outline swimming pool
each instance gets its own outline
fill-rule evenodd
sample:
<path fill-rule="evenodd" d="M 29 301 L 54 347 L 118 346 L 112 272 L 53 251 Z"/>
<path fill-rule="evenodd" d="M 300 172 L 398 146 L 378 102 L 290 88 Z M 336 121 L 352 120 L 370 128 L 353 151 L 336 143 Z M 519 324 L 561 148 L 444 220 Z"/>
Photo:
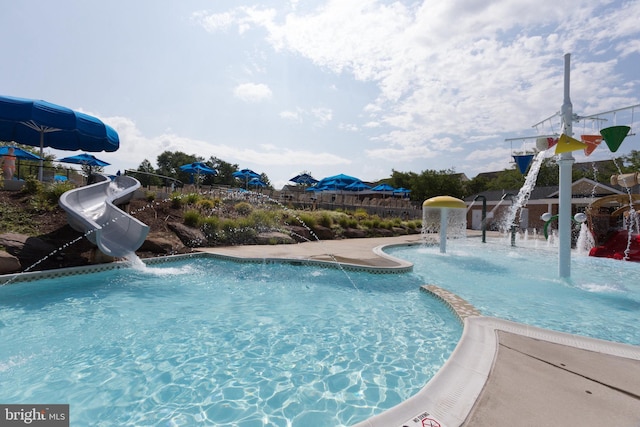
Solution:
<path fill-rule="evenodd" d="M 197 258 L 139 269 L 124 269 L 0 286 L 0 374 L 2 378 L 1 403 L 70 403 L 71 425 L 150 425 L 327 426 L 352 425 L 394 406 L 420 390 L 449 357 L 461 335 L 461 325 L 441 302 L 419 290 L 419 278 L 414 275 L 376 275 L 315 267 L 280 264 L 247 264 L 204 258 Z"/>
<path fill-rule="evenodd" d="M 571 278 L 559 279 L 557 261 L 557 249 L 548 247 L 542 242 L 521 242 L 519 246 L 511 247 L 506 239 L 488 239 L 484 245 L 479 239 L 469 238 L 449 242 L 446 254 L 441 254 L 438 247 L 403 247 L 389 248 L 385 252 L 414 263 L 414 272 L 422 282 L 439 286 L 462 297 L 473 305 L 483 314 L 563 332 L 640 346 L 640 280 L 640 263 L 628 262 L 572 254 Z"/>

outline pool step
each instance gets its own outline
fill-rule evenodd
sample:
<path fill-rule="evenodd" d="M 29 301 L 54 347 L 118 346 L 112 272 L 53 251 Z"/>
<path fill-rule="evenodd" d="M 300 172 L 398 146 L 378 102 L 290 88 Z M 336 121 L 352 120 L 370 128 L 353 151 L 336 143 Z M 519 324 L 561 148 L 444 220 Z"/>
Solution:
<path fill-rule="evenodd" d="M 464 323 L 464 319 L 471 316 L 481 316 L 481 312 L 468 302 L 457 295 L 435 285 L 421 285 L 421 290 L 433 295 L 447 304 L 449 308 L 453 311 L 462 323 Z"/>

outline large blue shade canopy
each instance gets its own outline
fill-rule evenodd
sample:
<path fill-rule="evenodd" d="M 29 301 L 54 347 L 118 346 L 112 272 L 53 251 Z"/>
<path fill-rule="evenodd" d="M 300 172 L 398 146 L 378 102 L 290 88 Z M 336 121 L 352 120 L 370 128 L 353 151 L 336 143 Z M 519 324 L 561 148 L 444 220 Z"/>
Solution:
<path fill-rule="evenodd" d="M 47 101 L 5 96 L 0 96 L 0 141 L 11 141 L 26 145 L 40 147 L 40 157 L 43 157 L 43 148 L 48 147 L 60 150 L 73 151 L 79 150 L 93 152 L 112 152 L 119 149 L 119 138 L 117 132 L 112 128 L 96 118 Z M 39 172 L 39 178 L 42 179 L 42 166 Z"/>

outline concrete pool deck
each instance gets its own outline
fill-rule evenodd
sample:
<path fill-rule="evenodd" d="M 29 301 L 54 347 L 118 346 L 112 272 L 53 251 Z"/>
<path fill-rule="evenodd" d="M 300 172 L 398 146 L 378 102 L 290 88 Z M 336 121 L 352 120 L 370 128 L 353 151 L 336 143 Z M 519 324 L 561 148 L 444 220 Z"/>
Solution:
<path fill-rule="evenodd" d="M 360 423 L 356 427 L 428 426 L 432 427 L 477 426 L 531 426 L 535 425 L 576 426 L 597 425 L 640 426 L 640 347 L 599 340 L 552 331 L 481 315 L 464 300 L 439 288 L 427 286 L 423 289 L 446 302 L 464 324 L 463 334 L 455 350 L 443 367 L 421 391 L 403 403 L 377 416 Z M 337 240 L 286 245 L 242 246 L 218 248 L 203 248 L 202 251 L 221 257 L 242 260 L 286 260 L 296 262 L 339 262 L 355 268 L 371 269 L 375 272 L 388 269 L 406 271 L 411 264 L 382 253 L 383 246 L 419 244 L 421 235 L 408 235 L 399 237 Z"/>

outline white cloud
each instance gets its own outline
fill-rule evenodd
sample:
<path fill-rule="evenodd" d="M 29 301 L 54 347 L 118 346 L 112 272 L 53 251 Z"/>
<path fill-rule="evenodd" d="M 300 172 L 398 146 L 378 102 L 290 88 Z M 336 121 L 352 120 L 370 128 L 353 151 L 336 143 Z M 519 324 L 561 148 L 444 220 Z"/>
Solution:
<path fill-rule="evenodd" d="M 270 88 L 265 84 L 247 83 L 236 85 L 233 91 L 235 97 L 245 102 L 252 103 L 256 103 L 271 98 L 272 92 Z"/>
<path fill-rule="evenodd" d="M 286 120 L 289 120 L 302 123 L 301 122 L 303 121 L 301 116 L 301 112 L 299 111 L 283 111 L 279 113 L 280 117 Z"/>

